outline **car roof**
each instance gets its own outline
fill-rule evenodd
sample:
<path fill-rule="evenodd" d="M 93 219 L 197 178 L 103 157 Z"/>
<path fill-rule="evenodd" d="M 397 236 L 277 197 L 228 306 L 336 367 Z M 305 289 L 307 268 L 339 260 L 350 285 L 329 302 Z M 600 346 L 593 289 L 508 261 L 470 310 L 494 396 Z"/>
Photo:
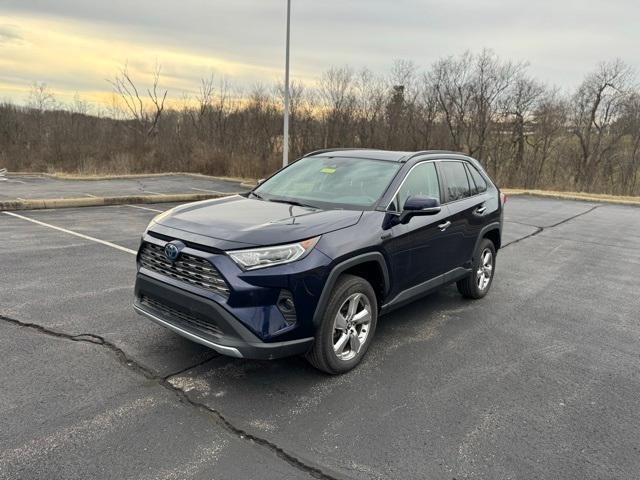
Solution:
<path fill-rule="evenodd" d="M 423 156 L 433 154 L 446 154 L 465 155 L 461 153 L 443 150 L 428 150 L 415 152 L 407 151 L 393 151 L 374 149 L 361 149 L 338 148 L 334 149 L 327 149 L 319 150 L 308 153 L 305 157 L 318 156 L 336 158 L 363 158 L 377 160 L 382 160 L 398 162 L 405 162 L 410 159 L 419 156 Z"/>

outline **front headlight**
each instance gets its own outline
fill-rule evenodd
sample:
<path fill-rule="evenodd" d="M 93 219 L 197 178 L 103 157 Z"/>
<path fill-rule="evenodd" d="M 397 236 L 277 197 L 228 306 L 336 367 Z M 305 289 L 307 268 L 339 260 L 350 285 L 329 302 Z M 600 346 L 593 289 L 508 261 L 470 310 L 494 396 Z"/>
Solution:
<path fill-rule="evenodd" d="M 244 270 L 249 270 L 288 263 L 298 260 L 307 255 L 316 244 L 320 237 L 316 237 L 292 244 L 232 251 L 227 252 L 230 257 Z"/>

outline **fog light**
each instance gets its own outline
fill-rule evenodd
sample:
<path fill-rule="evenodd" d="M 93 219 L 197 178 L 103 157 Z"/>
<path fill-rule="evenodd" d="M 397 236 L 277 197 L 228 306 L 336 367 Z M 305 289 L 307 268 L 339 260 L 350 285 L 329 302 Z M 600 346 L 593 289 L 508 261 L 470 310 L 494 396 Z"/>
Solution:
<path fill-rule="evenodd" d="M 276 304 L 283 316 L 288 327 L 295 324 L 297 319 L 296 314 L 295 306 L 291 292 L 287 290 L 281 290 Z"/>

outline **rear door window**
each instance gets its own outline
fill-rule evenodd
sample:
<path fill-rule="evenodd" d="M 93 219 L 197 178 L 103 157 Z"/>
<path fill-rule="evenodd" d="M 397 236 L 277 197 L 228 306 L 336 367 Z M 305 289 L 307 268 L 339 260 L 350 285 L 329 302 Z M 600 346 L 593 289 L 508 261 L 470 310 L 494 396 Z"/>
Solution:
<path fill-rule="evenodd" d="M 444 181 L 445 201 L 450 202 L 466 198 L 472 195 L 468 177 L 463 162 L 453 161 L 444 161 L 440 163 L 440 167 L 444 175 Z"/>

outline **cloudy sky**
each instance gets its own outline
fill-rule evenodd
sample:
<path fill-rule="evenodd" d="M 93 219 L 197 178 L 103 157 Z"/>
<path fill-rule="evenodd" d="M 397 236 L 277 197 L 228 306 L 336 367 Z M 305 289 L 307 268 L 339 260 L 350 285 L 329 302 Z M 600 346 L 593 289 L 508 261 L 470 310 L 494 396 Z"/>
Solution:
<path fill-rule="evenodd" d="M 165 85 L 175 98 L 196 91 L 199 79 L 213 73 L 245 86 L 260 82 L 271 84 L 280 80 L 284 62 L 285 0 L 0 0 L 0 100 L 25 101 L 33 81 L 45 82 L 62 102 L 70 100 L 76 92 L 92 102 L 106 101 L 111 89 L 107 81 L 126 61 L 133 76 L 144 84 L 157 61 L 162 66 Z M 313 82 L 329 66 L 349 64 L 357 68 L 365 66 L 384 74 L 394 59 L 408 59 L 425 68 L 437 58 L 488 47 L 504 58 L 529 61 L 531 73 L 542 80 L 570 89 L 600 61 L 620 57 L 640 71 L 640 1 L 634 0 L 292 0 L 292 74 L 296 78 Z"/>

